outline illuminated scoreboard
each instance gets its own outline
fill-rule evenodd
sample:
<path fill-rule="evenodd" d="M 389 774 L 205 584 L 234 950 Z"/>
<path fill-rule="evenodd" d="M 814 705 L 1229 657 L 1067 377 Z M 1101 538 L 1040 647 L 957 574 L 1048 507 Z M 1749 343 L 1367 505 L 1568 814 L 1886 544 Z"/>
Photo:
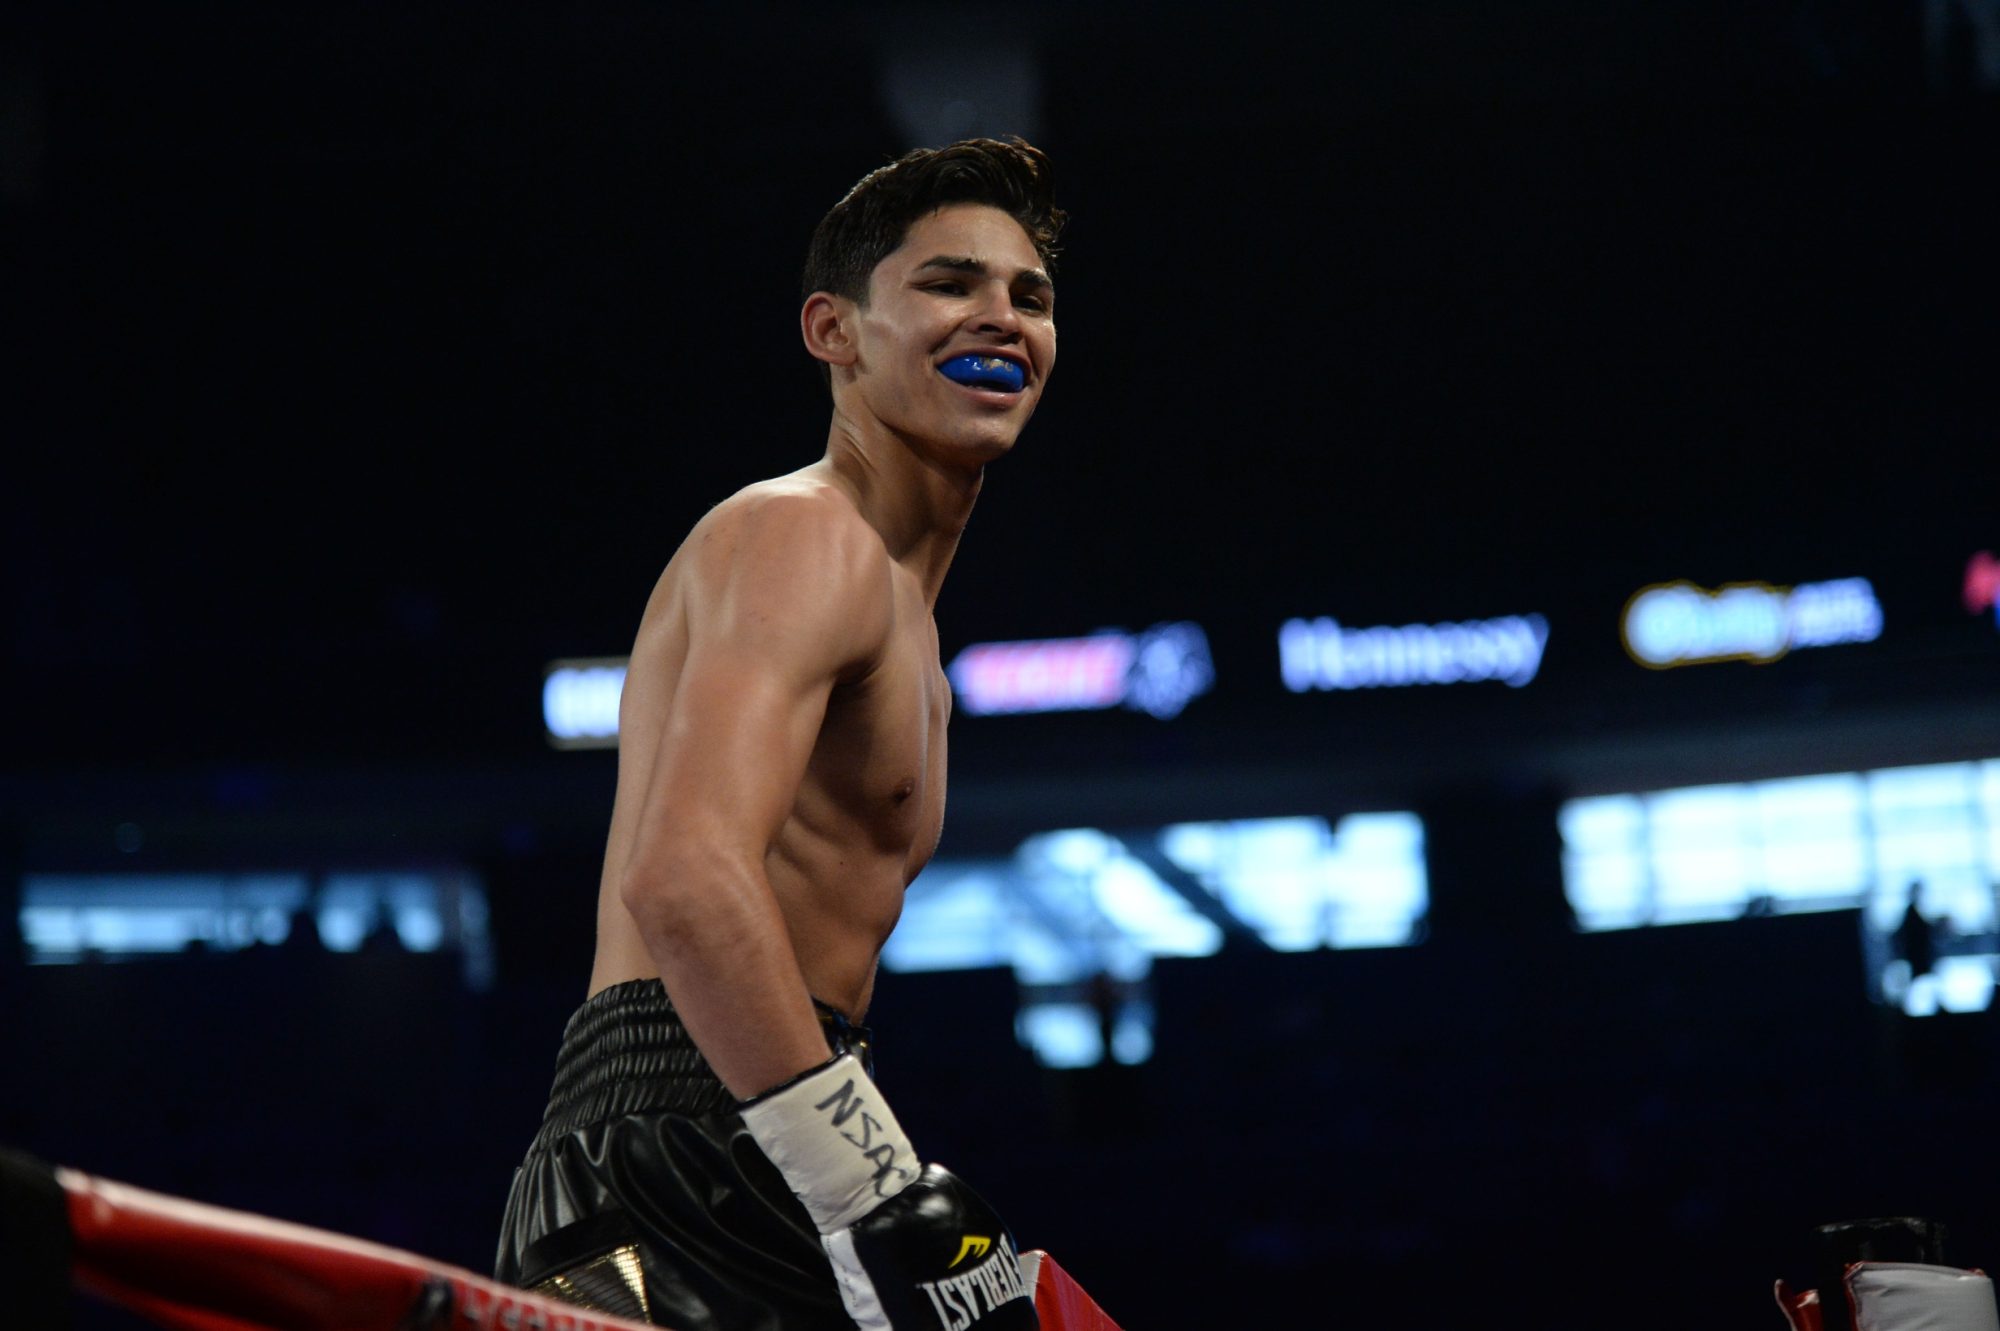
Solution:
<path fill-rule="evenodd" d="M 959 710 L 973 716 L 1059 711 L 1080 711 L 1122 707 L 1165 719 L 1179 715 L 1193 699 L 1210 691 L 1216 679 L 1207 635 L 1198 624 L 1182 622 L 1157 625 L 1138 633 L 1107 629 L 1081 638 L 973 644 L 960 652 L 947 669 Z"/>
<path fill-rule="evenodd" d="M 1012 718 L 1045 718 L 1020 729 L 1069 724 L 1063 717 L 1135 715 L 1195 733 L 1238 724 L 1337 716 L 1389 692 L 1412 700 L 1374 706 L 1379 715 L 1459 725 L 1481 709 L 1543 716 L 1588 692 L 1594 708 L 1625 706 L 1633 722 L 1654 722 L 1663 697 L 1701 698 L 1701 704 L 1754 709 L 1773 705 L 1769 681 L 1811 677 L 1774 670 L 1736 695 L 1676 693 L 1681 667 L 1778 664 L 1797 654 L 1836 648 L 1867 671 L 1867 649 L 1895 629 L 1928 656 L 1980 654 L 2000 646 L 2000 633 L 1969 637 L 1954 612 L 1942 624 L 1936 608 L 1956 589 L 1966 612 L 2000 628 L 2000 560 L 1985 550 L 1948 559 L 1931 572 L 1929 585 L 1893 580 L 1887 587 L 1855 572 L 1820 580 L 1782 582 L 1756 577 L 1707 584 L 1688 577 L 1660 577 L 1631 591 L 1599 586 L 1587 597 L 1532 610 L 1518 604 L 1463 605 L 1459 614 L 1385 618 L 1355 611 L 1328 597 L 1259 628 L 1239 615 L 1225 632 L 1185 618 L 1140 628 L 1092 627 L 1057 636 L 972 642 L 947 651 L 944 665 L 960 720 L 1004 731 Z M 551 662 L 542 679 L 543 728 L 549 744 L 564 749 L 616 747 L 625 657 L 577 657 Z M 1112 735 L 1123 722 L 1077 723 Z M 1895 688 L 1919 681 L 1900 671 L 1887 676 Z M 1897 672 L 1897 657 L 1882 656 L 1882 670 Z M 1432 596 L 1430 607 L 1450 607 L 1451 597 Z"/>
<path fill-rule="evenodd" d="M 1761 582 L 1734 583 L 1710 591 L 1686 581 L 1654 584 L 1633 595 L 1620 622 L 1626 651 L 1640 664 L 1655 669 L 1733 660 L 1768 664 L 1795 649 L 1872 642 L 1882 634 L 1883 610 L 1868 579 L 1852 577 L 1835 581 L 1780 587 Z"/>
<path fill-rule="evenodd" d="M 1126 708 L 1164 720 L 1178 716 L 1190 702 L 1213 689 L 1215 673 L 1207 636 L 1197 623 L 1163 623 L 1138 632 L 1108 629 L 1073 638 L 971 644 L 958 653 L 947 668 L 958 712 L 969 717 Z M 545 668 L 541 698 L 545 738 L 554 748 L 570 749 L 616 747 L 627 657 L 558 659 Z"/>
<path fill-rule="evenodd" d="M 1278 632 L 1280 675 L 1290 692 L 1459 684 L 1497 680 L 1519 689 L 1537 677 L 1550 633 L 1546 617 L 1531 613 L 1451 623 L 1351 628 L 1330 617 L 1287 620 Z"/>

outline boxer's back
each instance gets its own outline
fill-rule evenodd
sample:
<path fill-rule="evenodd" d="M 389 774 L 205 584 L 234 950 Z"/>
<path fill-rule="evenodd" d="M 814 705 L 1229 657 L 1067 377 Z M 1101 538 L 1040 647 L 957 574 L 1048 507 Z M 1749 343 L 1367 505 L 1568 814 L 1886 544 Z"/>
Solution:
<path fill-rule="evenodd" d="M 621 706 L 619 776 L 598 905 L 597 950 L 590 991 L 659 973 L 620 894 L 622 875 L 634 852 L 646 803 L 662 796 L 652 788 L 662 745 L 676 743 L 674 712 L 690 668 L 690 647 L 745 608 L 720 599 L 755 591 L 730 578 L 749 550 L 781 570 L 791 560 L 806 577 L 811 563 L 831 558 L 845 562 L 842 614 L 867 627 L 863 647 L 835 678 L 791 807 L 763 859 L 810 993 L 858 1019 L 867 1006 L 877 954 L 900 913 L 903 891 L 935 849 L 943 818 L 949 697 L 928 600 L 915 574 L 896 563 L 845 492 L 814 467 L 740 491 L 699 522 L 667 567 L 650 598 L 634 645 Z"/>

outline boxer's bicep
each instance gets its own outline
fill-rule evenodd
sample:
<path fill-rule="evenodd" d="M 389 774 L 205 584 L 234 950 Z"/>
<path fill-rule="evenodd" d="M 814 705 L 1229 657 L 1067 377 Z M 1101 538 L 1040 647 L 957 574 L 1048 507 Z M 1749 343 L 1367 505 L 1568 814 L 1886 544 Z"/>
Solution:
<path fill-rule="evenodd" d="M 803 778 L 834 681 L 833 672 L 806 672 L 754 649 L 716 648 L 691 650 L 658 751 L 646 830 L 678 844 L 677 854 L 722 852 L 747 860 L 760 860 L 783 826 Z"/>
<path fill-rule="evenodd" d="M 886 554 L 857 516 L 808 499 L 766 502 L 720 526 L 690 565 L 686 601 L 688 645 L 657 747 L 638 848 L 638 863 L 724 857 L 743 867 L 759 864 L 789 815 L 813 752 L 833 689 L 839 681 L 865 671 L 884 648 L 888 624 Z"/>
<path fill-rule="evenodd" d="M 766 853 L 784 828 L 814 749 L 833 688 L 879 656 L 887 636 L 888 596 L 869 592 L 871 559 L 882 562 L 880 585 L 887 589 L 886 554 L 853 510 L 827 512 L 825 503 L 761 504 L 711 526 L 684 572 L 685 648 L 664 714 L 636 839 L 619 891 L 675 1007 L 699 1049 L 733 1095 L 748 1097 L 825 1060 L 827 1050 L 783 913 L 765 871 Z"/>

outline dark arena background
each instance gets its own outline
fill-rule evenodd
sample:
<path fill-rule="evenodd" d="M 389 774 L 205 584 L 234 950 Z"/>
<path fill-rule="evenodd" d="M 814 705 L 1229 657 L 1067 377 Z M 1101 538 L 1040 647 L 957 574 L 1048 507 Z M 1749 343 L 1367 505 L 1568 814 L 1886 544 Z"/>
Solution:
<path fill-rule="evenodd" d="M 1018 131 L 1049 151 L 1072 222 L 1060 271 L 1062 368 L 1023 443 L 992 471 L 936 616 L 957 695 L 947 831 L 886 958 L 874 1009 L 883 1083 L 920 1150 L 966 1174 L 1128 1328 L 1778 1328 L 1772 1280 L 1811 1283 L 1813 1226 L 1877 1215 L 1941 1220 L 1952 1264 L 2000 1267 L 1996 880 L 2000 882 L 2000 336 L 2000 6 L 1993 0 L 1746 0 L 1196 6 L 103 4 L 0 9 L 0 289 L 6 693 L 0 800 L 0 1143 L 101 1175 L 489 1267 L 508 1176 L 538 1122 L 563 1021 L 583 995 L 616 754 L 601 722 L 650 586 L 691 522 L 737 487 L 818 457 L 828 404 L 796 334 L 797 272 L 813 222 L 858 176 L 914 145 Z"/>

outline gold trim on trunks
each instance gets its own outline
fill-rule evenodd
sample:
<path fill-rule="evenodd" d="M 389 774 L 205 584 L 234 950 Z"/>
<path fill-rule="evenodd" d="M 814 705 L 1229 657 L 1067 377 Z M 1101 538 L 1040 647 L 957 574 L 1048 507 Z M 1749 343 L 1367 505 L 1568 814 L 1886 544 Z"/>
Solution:
<path fill-rule="evenodd" d="M 534 1287 L 534 1291 L 593 1311 L 651 1323 L 650 1312 L 637 1245 L 627 1244 L 610 1251 L 583 1265 L 550 1277 Z"/>

